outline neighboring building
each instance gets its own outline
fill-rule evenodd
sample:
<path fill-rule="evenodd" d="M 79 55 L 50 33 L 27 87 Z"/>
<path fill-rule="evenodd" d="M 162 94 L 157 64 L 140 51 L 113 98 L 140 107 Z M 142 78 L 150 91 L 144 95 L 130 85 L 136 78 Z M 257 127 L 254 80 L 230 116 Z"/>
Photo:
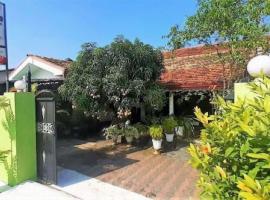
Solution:
<path fill-rule="evenodd" d="M 32 79 L 33 81 L 46 80 L 64 80 L 66 70 L 71 63 L 73 61 L 69 60 L 62 60 L 34 55 L 28 54 L 26 58 L 10 75 L 9 79 L 13 81 L 15 80 L 19 80 L 23 78 L 23 76 L 26 76 L 29 70 L 31 71 Z"/>
<path fill-rule="evenodd" d="M 71 59 L 62 60 L 35 55 L 28 54 L 27 56 L 22 63 L 20 63 L 18 67 L 11 73 L 9 79 L 10 81 L 14 81 L 23 79 L 24 76 L 27 76 L 28 71 L 30 70 L 31 74 L 31 79 L 33 83 L 38 83 L 38 84 L 40 88 L 44 88 L 48 87 L 52 89 L 57 89 L 58 86 L 62 84 L 65 77 L 66 72 L 72 61 Z"/>

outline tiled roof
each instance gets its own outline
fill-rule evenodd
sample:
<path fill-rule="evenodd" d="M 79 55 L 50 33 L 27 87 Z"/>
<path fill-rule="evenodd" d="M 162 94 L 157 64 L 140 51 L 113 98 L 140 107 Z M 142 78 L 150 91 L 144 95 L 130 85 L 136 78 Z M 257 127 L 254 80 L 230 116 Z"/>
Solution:
<path fill-rule="evenodd" d="M 216 46 L 198 46 L 198 47 L 178 49 L 172 52 L 163 52 L 164 60 L 165 70 L 161 76 L 160 82 L 169 90 L 214 90 L 221 89 L 223 85 L 223 80 L 228 74 L 228 68 L 225 66 L 225 70 L 218 58 L 216 48 L 219 48 L 220 53 L 226 51 Z"/>
<path fill-rule="evenodd" d="M 53 63 L 54 64 L 60 67 L 62 67 L 66 69 L 69 67 L 72 62 L 72 60 L 70 59 L 63 60 L 59 59 L 51 58 L 37 55 L 29 54 L 27 54 L 27 56 L 31 56 L 34 57 L 39 58 L 47 62 Z"/>

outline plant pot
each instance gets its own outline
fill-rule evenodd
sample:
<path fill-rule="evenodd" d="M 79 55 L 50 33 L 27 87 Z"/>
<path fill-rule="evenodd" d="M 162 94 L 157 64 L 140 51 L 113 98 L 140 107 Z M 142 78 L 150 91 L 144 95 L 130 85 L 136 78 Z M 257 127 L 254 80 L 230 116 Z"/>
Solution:
<path fill-rule="evenodd" d="M 184 127 L 183 126 L 179 126 L 175 128 L 176 135 L 181 136 L 185 135 L 184 134 Z"/>
<path fill-rule="evenodd" d="M 162 140 L 163 139 L 159 140 L 152 139 L 153 144 L 153 148 L 156 150 L 162 149 L 161 148 Z"/>
<path fill-rule="evenodd" d="M 125 136 L 127 143 L 131 144 L 133 141 L 133 136 Z"/>
<path fill-rule="evenodd" d="M 166 132 L 165 136 L 166 134 L 166 141 L 169 142 L 173 142 L 174 136 L 174 134 L 167 134 Z"/>

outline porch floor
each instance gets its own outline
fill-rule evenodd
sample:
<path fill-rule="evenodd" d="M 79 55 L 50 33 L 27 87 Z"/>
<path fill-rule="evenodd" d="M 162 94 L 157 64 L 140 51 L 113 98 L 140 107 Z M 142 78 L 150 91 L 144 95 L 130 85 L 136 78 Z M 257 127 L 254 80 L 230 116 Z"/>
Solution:
<path fill-rule="evenodd" d="M 152 148 L 141 149 L 143 148 L 130 147 L 126 145 L 118 145 L 113 148 L 111 141 L 92 139 L 85 141 L 73 139 L 68 139 L 64 140 L 59 140 L 57 146 L 57 158 L 58 165 L 64 168 L 74 170 L 86 175 L 107 183 L 126 189 L 152 199 L 163 200 L 174 200 L 199 199 L 198 195 L 198 191 L 195 186 L 198 175 L 197 171 L 192 168 L 187 162 L 188 158 L 186 151 L 186 146 L 181 147 L 176 151 L 169 152 L 159 155 L 154 155 Z"/>

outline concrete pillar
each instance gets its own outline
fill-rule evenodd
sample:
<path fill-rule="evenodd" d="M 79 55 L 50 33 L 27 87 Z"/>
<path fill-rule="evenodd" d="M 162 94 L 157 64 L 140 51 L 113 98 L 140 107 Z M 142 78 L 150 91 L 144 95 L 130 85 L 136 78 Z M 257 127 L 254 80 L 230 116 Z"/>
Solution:
<path fill-rule="evenodd" d="M 169 97 L 169 115 L 174 115 L 174 93 L 170 92 Z"/>

